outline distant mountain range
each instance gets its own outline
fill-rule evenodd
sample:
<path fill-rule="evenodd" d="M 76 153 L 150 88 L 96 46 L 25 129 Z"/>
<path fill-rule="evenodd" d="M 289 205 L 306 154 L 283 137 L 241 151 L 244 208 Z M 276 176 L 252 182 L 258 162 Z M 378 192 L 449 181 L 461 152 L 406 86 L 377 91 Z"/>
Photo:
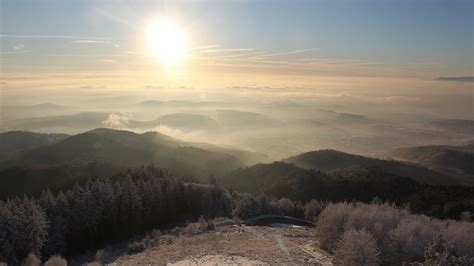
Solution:
<path fill-rule="evenodd" d="M 41 116 L 17 119 L 4 122 L 3 126 L 4 130 L 38 131 L 53 132 L 81 132 L 103 126 L 102 122 L 108 118 L 109 114 L 100 112 L 81 112 L 81 113 L 58 115 Z"/>
<path fill-rule="evenodd" d="M 325 188 L 344 190 L 341 197 L 350 197 L 352 189 L 363 190 L 376 188 L 389 196 L 392 189 L 410 190 L 406 187 L 399 187 L 400 183 L 409 183 L 437 185 L 474 185 L 472 176 L 473 144 L 462 146 L 440 146 L 418 147 L 393 151 L 392 156 L 409 162 L 377 159 L 350 154 L 334 150 L 321 150 L 304 153 L 270 164 L 255 164 L 268 161 L 268 157 L 264 154 L 204 143 L 185 142 L 157 132 L 150 132 L 139 134 L 128 131 L 100 128 L 75 135 L 47 134 L 14 131 L 0 134 L 0 143 L 3 148 L 0 153 L 0 195 L 2 199 L 20 193 L 35 194 L 46 188 L 59 189 L 90 178 L 108 176 L 125 169 L 152 164 L 165 169 L 173 175 L 182 176 L 189 180 L 203 182 L 214 176 L 227 186 L 244 191 L 258 193 L 269 193 L 279 196 L 296 195 L 302 191 L 303 195 L 313 195 L 312 190 L 325 194 Z M 367 197 L 378 194 L 377 190 L 372 192 Z"/>
<path fill-rule="evenodd" d="M 468 143 L 461 146 L 435 145 L 411 147 L 398 149 L 388 154 L 389 157 L 399 160 L 414 162 L 424 166 L 444 173 L 451 176 L 464 176 L 474 182 L 474 143 Z"/>
<path fill-rule="evenodd" d="M 126 125 L 130 128 L 151 129 L 155 128 L 161 125 L 165 125 L 170 127 L 179 129 L 184 131 L 201 130 L 209 131 L 214 130 L 218 130 L 220 125 L 217 121 L 207 116 L 198 114 L 178 113 L 175 113 L 161 116 L 154 120 L 149 121 L 145 121 L 129 120 Z"/>
<path fill-rule="evenodd" d="M 198 180 L 202 179 L 206 180 L 214 175 L 220 175 L 231 170 L 265 160 L 267 156 L 263 154 L 222 147 L 209 144 L 184 142 L 156 132 L 150 132 L 139 134 L 127 131 L 101 128 L 70 136 L 20 132 L 9 132 L 0 134 L 0 142 L 8 142 L 7 148 L 11 153 L 3 155 L 4 159 L 0 161 L 0 187 L 5 188 L 9 191 L 18 191 L 9 185 L 23 173 L 36 179 L 32 172 L 55 172 L 64 175 L 64 169 L 75 168 L 74 172 L 87 173 L 78 169 L 86 169 L 92 166 L 95 170 L 90 172 L 92 177 L 95 173 L 112 172 L 150 164 L 167 169 L 171 173 L 178 176 L 184 176 Z M 49 180 L 45 178 L 45 184 L 36 188 L 41 189 L 53 184 L 48 184 Z M 25 180 L 25 186 L 30 181 Z M 10 141 L 21 139 L 24 141 Z M 22 190 L 21 186 L 16 188 Z M 11 169 L 16 167 L 16 171 Z"/>
<path fill-rule="evenodd" d="M 460 77 L 442 77 L 438 78 L 438 80 L 449 81 L 466 82 L 474 82 L 474 76 L 464 76 Z"/>
<path fill-rule="evenodd" d="M 93 112 L 83 112 L 71 114 L 55 115 L 24 118 L 10 120 L 4 122 L 2 126 L 4 131 L 33 131 L 56 132 L 81 132 L 101 127 L 110 126 L 115 128 L 128 129 L 150 130 L 162 126 L 166 126 L 186 132 L 191 131 L 205 131 L 210 133 L 218 131 L 222 128 L 232 130 L 236 128 L 261 128 L 281 125 L 280 121 L 268 117 L 262 114 L 232 110 L 215 110 L 210 111 L 206 114 L 186 113 L 185 112 L 171 113 L 160 116 L 153 120 L 143 121 L 131 119 L 119 113 Z M 110 116 L 116 116 L 119 120 L 114 123 L 109 125 Z"/>

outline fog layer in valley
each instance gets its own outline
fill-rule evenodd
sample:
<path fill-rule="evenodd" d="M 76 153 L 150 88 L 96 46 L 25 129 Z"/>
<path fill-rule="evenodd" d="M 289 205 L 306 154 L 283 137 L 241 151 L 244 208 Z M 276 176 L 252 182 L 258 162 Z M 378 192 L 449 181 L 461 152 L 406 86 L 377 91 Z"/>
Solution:
<path fill-rule="evenodd" d="M 0 101 L 0 126 L 2 132 L 14 130 L 74 134 L 101 127 L 130 130 L 136 132 L 156 131 L 185 141 L 213 143 L 267 154 L 269 160 L 279 159 L 306 151 L 330 148 L 363 155 L 382 156 L 395 148 L 436 144 L 461 145 L 472 140 L 474 133 L 472 83 L 441 80 L 401 79 L 386 79 L 352 77 L 315 78 L 300 82 L 294 87 L 270 85 L 262 86 L 247 82 L 232 86 L 217 85 L 213 87 L 179 86 L 154 84 L 132 85 L 128 82 L 109 84 L 109 78 L 85 76 L 81 79 L 67 79 L 39 76 L 35 78 L 19 77 L 3 81 Z"/>

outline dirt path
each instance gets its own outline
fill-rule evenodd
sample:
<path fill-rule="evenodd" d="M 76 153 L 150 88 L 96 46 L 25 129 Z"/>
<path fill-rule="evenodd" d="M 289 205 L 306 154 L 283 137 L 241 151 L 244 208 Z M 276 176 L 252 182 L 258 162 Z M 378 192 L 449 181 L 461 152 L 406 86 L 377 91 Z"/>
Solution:
<path fill-rule="evenodd" d="M 332 259 L 328 254 L 324 252 L 319 248 L 319 244 L 316 240 L 311 240 L 306 243 L 300 246 L 303 251 L 314 257 L 317 263 L 324 266 L 332 266 L 333 264 Z"/>
<path fill-rule="evenodd" d="M 301 227 L 297 228 L 275 228 L 263 226 L 230 226 L 192 236 L 170 237 L 170 242 L 134 255 L 120 257 L 112 264 L 117 265 L 163 265 L 167 264 L 174 265 L 252 265 L 295 264 L 332 265 L 330 257 L 320 251 L 315 241 L 316 233 L 314 228 Z"/>

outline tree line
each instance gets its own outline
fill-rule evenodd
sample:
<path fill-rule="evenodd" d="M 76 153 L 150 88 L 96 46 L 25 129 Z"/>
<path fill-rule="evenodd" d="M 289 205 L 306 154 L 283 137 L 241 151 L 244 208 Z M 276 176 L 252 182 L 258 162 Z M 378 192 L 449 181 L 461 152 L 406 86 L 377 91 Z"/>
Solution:
<path fill-rule="evenodd" d="M 363 195 L 364 190 L 367 196 L 351 199 L 366 201 L 376 195 L 374 202 L 383 202 L 392 199 L 385 193 L 393 193 L 394 198 L 408 190 L 417 189 L 420 185 L 407 179 L 390 179 L 391 190 L 375 175 L 370 175 L 362 180 L 357 178 L 334 181 L 327 175 L 329 181 L 311 180 L 311 176 L 300 175 L 300 179 L 295 180 L 290 176 L 281 180 L 261 176 L 262 184 L 254 184 L 255 191 L 245 189 L 237 184 L 235 187 L 252 193 L 243 193 L 230 188 L 225 190 L 216 179 L 211 179 L 208 185 L 185 182 L 182 178 L 173 177 L 164 170 L 151 166 L 134 169 L 106 178 L 98 178 L 76 185 L 69 189 L 55 193 L 47 190 L 37 197 L 22 196 L 0 202 L 0 261 L 6 262 L 10 265 L 20 265 L 29 254 L 33 254 L 44 261 L 55 255 L 61 255 L 67 258 L 139 235 L 156 228 L 165 228 L 196 220 L 201 216 L 208 218 L 221 217 L 238 217 L 244 220 L 262 214 L 282 214 L 314 221 L 330 201 L 343 201 L 348 198 L 336 199 L 325 197 L 329 193 L 320 190 L 331 188 L 328 184 L 339 184 L 340 190 L 331 190 L 339 197 L 351 195 Z M 410 209 L 423 213 L 433 210 L 451 211 L 455 213 L 466 210 L 466 206 L 454 205 L 450 208 L 433 204 L 432 198 L 445 203 L 456 202 L 456 197 L 470 199 L 464 196 L 446 196 L 460 191 L 454 188 L 448 194 L 440 187 L 428 186 L 428 190 L 424 190 L 416 195 L 418 201 L 411 201 Z M 367 234 L 359 232 L 349 232 L 353 235 Z M 360 182 L 359 186 L 353 186 L 351 182 Z M 350 211 L 342 208 L 341 215 Z M 370 217 L 371 210 L 362 216 Z M 339 234 L 334 236 L 335 241 L 340 238 Z M 236 182 L 248 182 L 237 178 Z M 368 182 L 375 179 L 380 181 L 374 183 Z M 380 194 L 372 194 L 376 189 Z M 262 191 L 257 188 L 267 189 Z"/>
<path fill-rule="evenodd" d="M 335 202 L 354 201 L 371 202 L 376 196 L 384 202 L 393 202 L 400 206 L 404 205 L 409 206 L 411 211 L 443 219 L 459 219 L 462 213 L 467 212 L 474 213 L 474 187 L 421 184 L 411 178 L 394 175 L 376 167 L 372 167 L 327 173 L 319 171 L 303 169 L 291 164 L 280 162 L 276 162 L 269 164 L 259 164 L 234 171 L 220 179 L 225 187 L 232 188 L 241 192 L 247 192 L 257 195 L 262 193 L 274 196 L 278 198 L 285 197 L 295 201 L 307 202 L 312 199 Z"/>
<path fill-rule="evenodd" d="M 208 184 L 185 183 L 181 178 L 172 177 L 164 170 L 152 167 L 143 167 L 124 172 L 109 178 L 91 180 L 81 185 L 76 184 L 71 189 L 54 194 L 47 189 L 38 198 L 24 196 L 0 202 L 0 260 L 12 265 L 18 265 L 31 253 L 44 260 L 56 255 L 69 257 L 135 236 L 151 230 L 151 229 L 194 220 L 203 215 L 208 218 L 237 216 L 243 219 L 266 213 L 284 214 L 302 217 L 307 213 L 309 218 L 316 217 L 323 205 L 314 201 L 307 205 L 312 211 L 306 211 L 305 206 L 286 199 L 275 200 L 263 195 L 254 196 L 224 189 L 214 179 Z"/>

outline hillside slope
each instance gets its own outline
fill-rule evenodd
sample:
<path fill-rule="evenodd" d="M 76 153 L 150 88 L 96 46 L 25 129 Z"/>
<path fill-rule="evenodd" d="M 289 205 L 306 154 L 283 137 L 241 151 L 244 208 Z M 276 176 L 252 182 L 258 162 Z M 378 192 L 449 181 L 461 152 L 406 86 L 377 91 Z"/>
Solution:
<path fill-rule="evenodd" d="M 225 176 L 220 180 L 224 186 L 243 192 L 258 194 L 262 193 L 274 196 L 278 198 L 286 197 L 295 200 L 305 202 L 311 199 L 338 201 L 351 200 L 370 201 L 376 196 L 383 199 L 396 200 L 404 198 L 410 195 L 420 189 L 420 185 L 412 179 L 400 177 L 383 172 L 377 169 L 367 169 L 364 171 L 350 171 L 350 174 L 330 174 L 313 170 L 301 168 L 289 163 L 281 162 L 276 162 L 269 164 L 259 164 L 242 169 L 236 170 Z"/>
<path fill-rule="evenodd" d="M 411 178 L 398 176 L 388 173 L 377 167 L 354 167 L 327 173 L 302 168 L 283 162 L 275 162 L 271 164 L 259 164 L 242 169 L 238 169 L 223 177 L 219 182 L 227 188 L 242 192 L 248 192 L 255 195 L 264 194 L 279 198 L 285 197 L 294 201 L 306 202 L 312 199 L 335 202 L 348 201 L 355 201 L 370 202 L 376 197 L 382 201 L 393 202 L 400 205 L 409 204 L 411 209 L 415 212 L 421 212 L 427 215 L 441 217 L 451 217 L 456 211 L 472 204 L 474 190 L 474 186 L 454 186 L 422 184 Z"/>
<path fill-rule="evenodd" d="M 197 131 L 214 131 L 219 130 L 219 126 L 218 122 L 213 119 L 209 117 L 204 115 L 184 113 L 173 113 L 171 114 L 163 115 L 154 120 L 148 121 L 144 121 L 128 120 L 127 126 L 130 128 L 153 129 L 161 125 L 165 125 L 169 127 L 178 129 L 184 131 L 184 132 L 196 130 Z"/>
<path fill-rule="evenodd" d="M 0 161 L 10 158 L 16 155 L 20 152 L 34 148 L 58 142 L 69 136 L 65 134 L 45 134 L 29 132 L 15 131 L 10 131 L 8 132 L 0 133 Z"/>
<path fill-rule="evenodd" d="M 434 145 L 410 147 L 397 149 L 387 154 L 387 157 L 410 162 L 414 162 L 424 166 L 438 171 L 450 176 L 454 179 L 458 179 L 462 183 L 470 185 L 474 183 L 474 143 L 467 143 L 464 145 L 457 146 L 439 145 Z"/>
<path fill-rule="evenodd" d="M 378 159 L 355 155 L 333 150 L 320 150 L 305 153 L 284 159 L 283 162 L 291 163 L 306 169 L 312 169 L 326 172 L 343 171 L 357 168 L 361 169 L 376 168 L 389 174 L 411 178 L 421 183 L 431 184 L 450 185 L 454 184 L 459 185 L 474 185 L 474 182 L 469 182 L 469 180 L 459 180 L 438 172 L 416 164 L 389 160 Z"/>
<path fill-rule="evenodd" d="M 99 160 L 104 162 L 126 166 L 141 165 L 151 163 L 155 163 L 171 169 L 176 168 L 176 165 L 170 165 L 171 161 L 175 164 L 179 162 L 196 167 L 212 168 L 223 168 L 220 170 L 229 170 L 244 166 L 243 161 L 251 163 L 263 159 L 266 155 L 234 149 L 230 149 L 214 145 L 202 143 L 193 143 L 181 141 L 157 132 L 150 132 L 139 134 L 127 131 L 100 128 L 83 133 L 67 137 L 54 143 L 27 149 L 13 157 L 0 163 L 2 167 L 18 165 L 43 165 L 60 164 Z M 31 136 L 36 137 L 32 132 Z"/>
<path fill-rule="evenodd" d="M 75 175 L 78 181 L 86 176 L 93 177 L 97 174 L 109 175 L 115 172 L 129 168 L 152 164 L 165 169 L 171 174 L 196 180 L 207 181 L 212 175 L 221 175 L 232 170 L 249 165 L 264 159 L 266 155 L 234 149 L 229 149 L 209 144 L 184 142 L 156 132 L 150 132 L 139 134 L 127 131 L 100 128 L 72 136 L 60 136 L 57 141 L 51 143 L 47 142 L 40 146 L 34 145 L 29 149 L 23 149 L 12 156 L 0 161 L 0 184 L 9 191 L 8 195 L 21 191 L 23 187 L 30 187 L 35 184 L 33 188 L 27 190 L 27 192 L 40 190 L 49 187 L 59 187 L 66 183 L 73 183 Z M 38 134 L 28 133 L 31 138 L 37 138 Z M 61 175 L 69 181 L 61 181 Z M 94 166 L 87 176 L 87 170 Z M 25 133 L 10 133 L 23 135 Z M 41 178 L 49 175 L 49 178 Z"/>

